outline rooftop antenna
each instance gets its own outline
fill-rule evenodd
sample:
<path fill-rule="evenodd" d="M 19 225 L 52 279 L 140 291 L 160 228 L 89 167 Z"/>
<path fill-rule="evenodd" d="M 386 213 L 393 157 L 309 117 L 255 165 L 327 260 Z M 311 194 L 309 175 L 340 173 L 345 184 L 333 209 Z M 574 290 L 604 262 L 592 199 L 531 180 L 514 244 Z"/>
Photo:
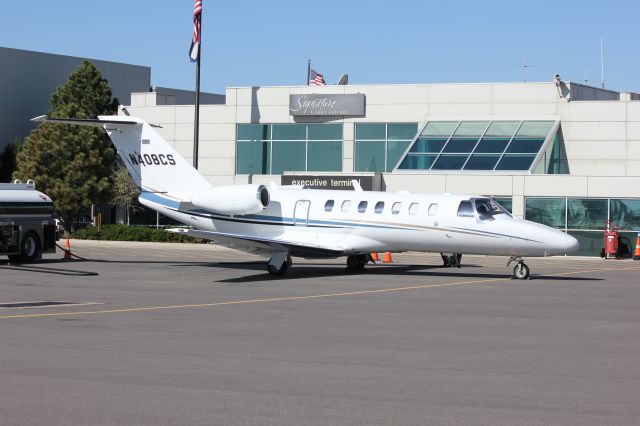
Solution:
<path fill-rule="evenodd" d="M 528 80 L 528 69 L 531 68 L 540 68 L 539 66 L 535 65 L 529 65 L 525 56 L 523 59 L 523 64 L 515 64 L 511 66 L 515 66 L 522 67 L 523 69 L 523 82 L 527 82 Z"/>
<path fill-rule="evenodd" d="M 605 86 L 604 68 L 603 49 L 603 36 L 601 33 L 600 38 L 600 51 L 601 71 L 601 86 L 604 90 Z"/>

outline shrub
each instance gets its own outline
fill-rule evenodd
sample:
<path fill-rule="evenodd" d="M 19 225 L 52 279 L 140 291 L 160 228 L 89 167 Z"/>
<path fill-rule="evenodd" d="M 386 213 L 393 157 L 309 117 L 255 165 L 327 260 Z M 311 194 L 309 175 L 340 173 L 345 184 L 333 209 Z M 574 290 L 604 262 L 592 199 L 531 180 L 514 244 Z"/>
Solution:
<path fill-rule="evenodd" d="M 162 229 L 158 229 L 139 226 L 115 225 L 105 225 L 100 228 L 88 227 L 77 231 L 72 234 L 72 237 L 78 239 L 97 240 L 120 241 L 135 241 L 158 242 L 204 243 L 206 240 L 168 232 Z"/>

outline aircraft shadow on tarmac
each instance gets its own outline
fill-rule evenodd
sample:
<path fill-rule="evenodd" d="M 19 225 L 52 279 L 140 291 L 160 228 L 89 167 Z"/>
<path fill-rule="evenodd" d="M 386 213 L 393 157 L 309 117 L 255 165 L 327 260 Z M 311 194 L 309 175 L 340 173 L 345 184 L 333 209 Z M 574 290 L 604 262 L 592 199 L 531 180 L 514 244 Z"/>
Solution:
<path fill-rule="evenodd" d="M 56 262 L 43 261 L 36 264 L 29 264 L 13 263 L 4 265 L 0 265 L 0 269 L 14 270 L 56 275 L 71 276 L 98 276 L 98 272 L 58 268 L 40 266 L 43 264 L 56 263 Z"/>
<path fill-rule="evenodd" d="M 350 272 L 344 267 L 334 264 L 324 264 L 318 263 L 295 266 L 283 276 L 273 277 L 265 273 L 265 262 L 255 262 L 233 263 L 223 262 L 225 263 L 209 263 L 213 267 L 222 268 L 252 270 L 260 271 L 260 273 L 241 277 L 229 278 L 217 281 L 223 283 L 247 283 L 259 281 L 274 281 L 329 277 L 368 276 L 373 277 L 396 276 L 402 276 L 418 278 L 439 277 L 446 277 L 476 279 L 498 279 L 511 277 L 510 270 L 506 270 L 504 274 L 471 272 L 462 272 L 468 268 L 482 268 L 478 265 L 464 265 L 460 268 L 449 268 L 439 265 L 378 265 L 370 267 L 360 272 Z M 603 281 L 599 278 L 572 276 L 553 276 L 532 274 L 530 279 L 535 280 L 562 281 Z"/>

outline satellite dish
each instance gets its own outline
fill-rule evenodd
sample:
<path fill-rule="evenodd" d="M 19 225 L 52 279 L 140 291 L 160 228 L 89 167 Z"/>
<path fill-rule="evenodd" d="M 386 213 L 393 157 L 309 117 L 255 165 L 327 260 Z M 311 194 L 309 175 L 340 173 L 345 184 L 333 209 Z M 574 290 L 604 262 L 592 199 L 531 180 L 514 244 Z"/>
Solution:
<path fill-rule="evenodd" d="M 338 85 L 347 85 L 348 83 L 348 74 L 343 74 L 340 78 L 337 84 Z"/>

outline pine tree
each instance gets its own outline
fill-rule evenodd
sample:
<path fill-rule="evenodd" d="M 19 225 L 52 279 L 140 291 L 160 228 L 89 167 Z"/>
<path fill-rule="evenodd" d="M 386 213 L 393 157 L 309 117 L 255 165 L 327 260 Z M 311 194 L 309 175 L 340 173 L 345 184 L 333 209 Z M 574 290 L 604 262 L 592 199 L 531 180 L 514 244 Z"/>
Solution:
<path fill-rule="evenodd" d="M 67 229 L 81 208 L 91 204 L 109 200 L 111 193 L 112 177 L 116 164 L 116 156 L 109 138 L 101 128 L 49 123 L 42 123 L 27 136 L 17 159 L 17 169 L 12 176 L 22 180 L 31 179 L 35 181 L 37 189 L 49 195 L 54 200 L 54 209 L 62 217 Z M 98 115 L 107 115 L 116 113 L 118 102 L 116 98 L 112 99 L 112 92 L 107 82 L 90 61 L 86 61 L 70 75 L 68 81 L 57 89 L 51 99 L 51 109 L 48 113 L 49 117 L 94 118 Z"/>

